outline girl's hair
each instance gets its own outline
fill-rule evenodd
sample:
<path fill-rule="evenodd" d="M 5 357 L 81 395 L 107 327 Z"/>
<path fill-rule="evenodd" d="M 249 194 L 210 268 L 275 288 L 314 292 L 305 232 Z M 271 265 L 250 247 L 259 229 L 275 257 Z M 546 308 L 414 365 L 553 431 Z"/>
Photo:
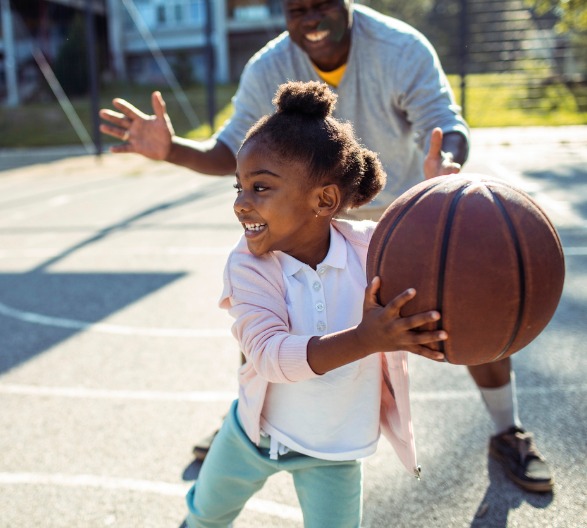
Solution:
<path fill-rule="evenodd" d="M 311 82 L 288 82 L 280 86 L 273 101 L 277 111 L 273 114 L 262 118 L 247 132 L 243 145 L 254 138 L 263 142 L 274 152 L 285 159 L 306 162 L 308 167 L 306 176 L 309 186 L 324 184 L 337 184 L 341 191 L 342 197 L 341 210 L 358 207 L 372 200 L 383 187 L 386 179 L 386 175 L 376 154 L 360 145 L 354 136 L 352 125 L 339 121 L 331 115 L 338 97 L 324 83 L 313 81 Z"/>

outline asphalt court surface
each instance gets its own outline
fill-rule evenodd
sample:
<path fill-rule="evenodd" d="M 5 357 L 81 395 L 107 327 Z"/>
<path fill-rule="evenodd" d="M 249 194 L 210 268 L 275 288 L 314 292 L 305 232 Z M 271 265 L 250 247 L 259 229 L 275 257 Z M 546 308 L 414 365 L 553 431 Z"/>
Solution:
<path fill-rule="evenodd" d="M 242 232 L 232 212 L 233 179 L 208 177 L 134 156 L 103 155 L 99 160 L 73 148 L 29 151 L 0 151 L 0 496 L 0 528 L 43 527 L 179 527 L 185 514 L 184 497 L 198 471 L 190 456 L 194 442 L 218 426 L 236 392 L 237 347 L 230 333 L 230 318 L 216 307 L 225 257 Z M 585 346 L 587 335 L 587 126 L 552 129 L 474 130 L 471 160 L 465 170 L 503 177 L 531 193 L 556 225 L 565 249 L 567 276 L 562 301 L 550 325 L 531 345 L 514 356 L 521 418 L 554 468 L 556 483 L 554 494 L 527 494 L 505 479 L 499 467 L 487 457 L 487 442 L 492 429 L 475 386 L 463 367 L 437 364 L 414 358 L 410 367 L 415 434 L 424 478 L 418 483 L 402 469 L 390 447 L 382 439 L 377 453 L 365 460 L 364 527 L 585 527 L 587 450 L 585 413 L 587 397 Z M 249 502 L 234 527 L 302 527 L 300 509 L 288 475 L 277 475 Z"/>

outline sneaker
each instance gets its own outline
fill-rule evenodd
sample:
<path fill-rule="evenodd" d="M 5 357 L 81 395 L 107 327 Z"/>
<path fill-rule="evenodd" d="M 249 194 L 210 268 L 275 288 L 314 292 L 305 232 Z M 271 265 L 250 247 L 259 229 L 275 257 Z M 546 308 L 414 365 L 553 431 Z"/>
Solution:
<path fill-rule="evenodd" d="M 501 463 L 510 479 L 527 491 L 536 492 L 548 492 L 553 490 L 554 481 L 547 463 L 534 444 L 533 435 L 515 426 L 502 433 L 491 437 L 489 447 L 489 454 L 495 459 Z"/>
<path fill-rule="evenodd" d="M 208 453 L 208 452 L 213 441 L 218 432 L 218 429 L 211 434 L 207 436 L 201 440 L 194 446 L 193 451 L 194 458 L 199 461 L 203 461 Z"/>

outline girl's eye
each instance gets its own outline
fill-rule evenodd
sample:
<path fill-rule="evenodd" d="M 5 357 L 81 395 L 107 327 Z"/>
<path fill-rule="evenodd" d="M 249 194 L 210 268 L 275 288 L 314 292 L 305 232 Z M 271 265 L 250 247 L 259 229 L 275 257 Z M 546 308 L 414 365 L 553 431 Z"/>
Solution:
<path fill-rule="evenodd" d="M 233 188 L 236 189 L 237 194 L 241 192 L 242 192 L 242 188 L 240 184 L 236 183 L 234 185 L 233 183 Z"/>
<path fill-rule="evenodd" d="M 267 187 L 260 185 L 255 185 L 254 188 L 256 192 L 263 192 L 263 191 L 267 190 Z"/>

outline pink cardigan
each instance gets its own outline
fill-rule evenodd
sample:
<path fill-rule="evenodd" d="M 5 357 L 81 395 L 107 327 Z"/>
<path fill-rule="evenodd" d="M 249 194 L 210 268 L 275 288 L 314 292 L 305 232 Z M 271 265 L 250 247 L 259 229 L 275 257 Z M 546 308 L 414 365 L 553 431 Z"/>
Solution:
<path fill-rule="evenodd" d="M 260 441 L 260 418 L 268 383 L 291 383 L 319 376 L 310 368 L 307 361 L 306 346 L 312 335 L 298 336 L 289 334 L 288 315 L 285 301 L 286 293 L 280 264 L 273 252 L 257 258 L 248 251 L 244 235 L 229 256 L 224 272 L 224 289 L 219 303 L 220 307 L 228 310 L 235 319 L 232 331 L 248 361 L 239 369 L 239 415 L 244 429 L 252 442 L 258 445 Z M 406 469 L 419 477 L 410 409 L 407 351 L 382 353 L 382 371 L 381 375 L 382 391 L 380 419 L 381 431 L 392 445 Z M 358 222 L 334 220 L 333 225 L 348 241 L 362 260 L 365 266 L 369 242 L 376 224 L 368 221 Z"/>

